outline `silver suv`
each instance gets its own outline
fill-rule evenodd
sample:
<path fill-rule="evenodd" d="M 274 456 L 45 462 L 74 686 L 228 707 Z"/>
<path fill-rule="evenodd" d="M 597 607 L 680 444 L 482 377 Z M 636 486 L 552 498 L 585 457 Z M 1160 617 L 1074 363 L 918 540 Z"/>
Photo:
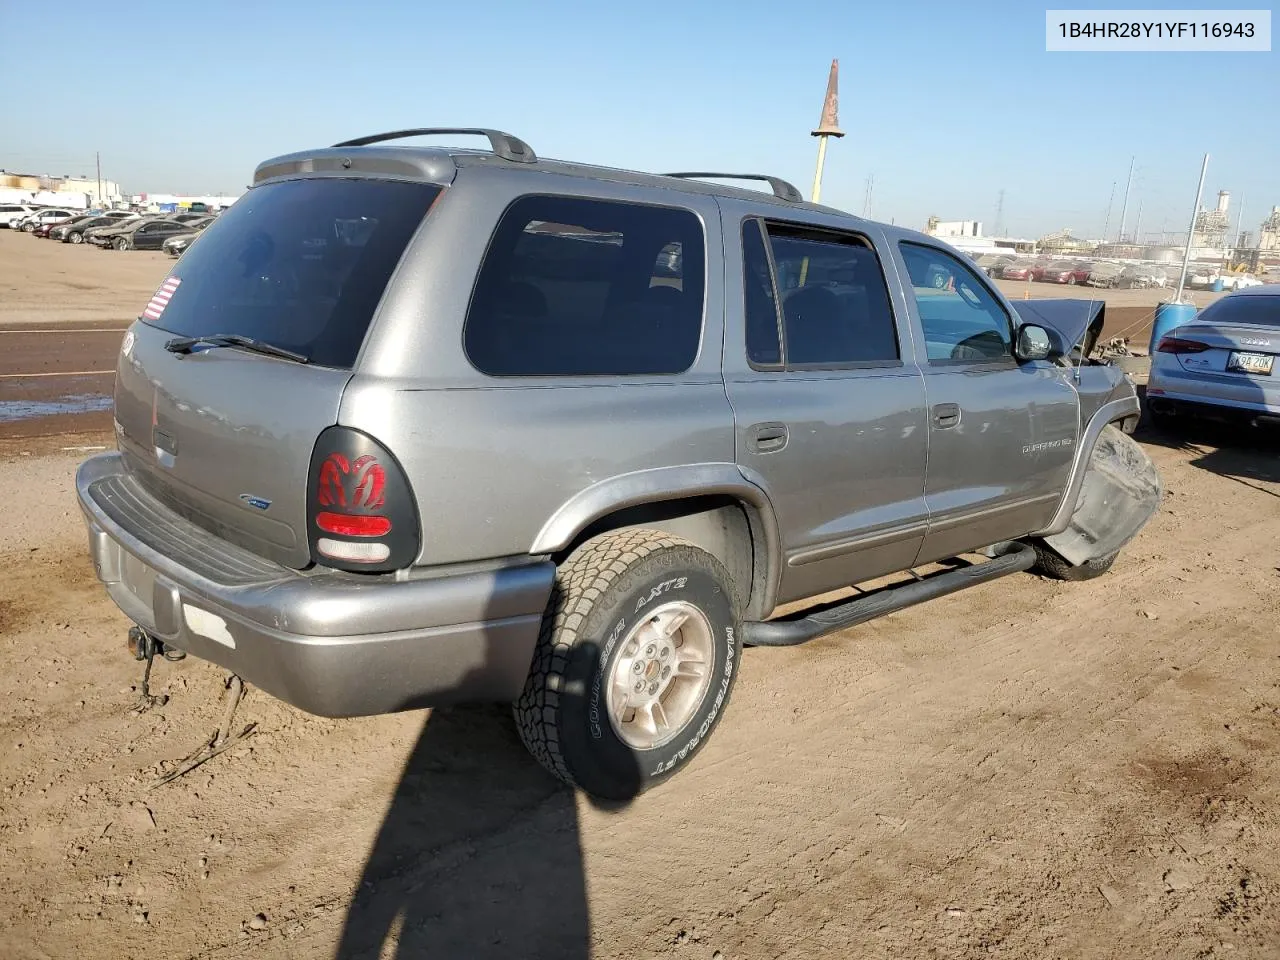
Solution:
<path fill-rule="evenodd" d="M 523 742 L 552 773 L 600 798 L 631 797 L 687 764 L 723 716 L 745 645 L 794 645 L 908 605 L 1030 567 L 1073 580 L 1103 573 L 1158 506 L 1160 479 L 1128 435 L 1140 412 L 1133 385 L 1117 368 L 1086 359 L 1102 325 L 1102 305 L 1073 300 L 1008 302 L 969 259 L 936 239 L 808 203 L 782 179 L 752 175 L 770 191 L 720 186 L 731 174 L 645 174 L 539 159 L 525 142 L 499 131 L 425 129 L 372 136 L 263 162 L 249 191 L 179 260 L 123 339 L 114 393 L 117 451 L 89 458 L 76 478 L 97 572 L 115 602 L 159 648 L 211 660 L 287 702 L 323 716 L 356 716 L 471 701 L 512 701 Z M 384 142 L 422 134 L 486 135 L 491 150 L 388 146 Z M 900 573 L 889 585 L 782 617 L 779 606 Z"/>

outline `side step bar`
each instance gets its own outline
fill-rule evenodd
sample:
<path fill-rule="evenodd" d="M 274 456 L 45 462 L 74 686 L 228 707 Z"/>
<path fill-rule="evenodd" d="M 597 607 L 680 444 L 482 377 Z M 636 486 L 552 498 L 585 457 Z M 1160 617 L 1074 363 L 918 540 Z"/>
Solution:
<path fill-rule="evenodd" d="M 1036 563 L 1037 555 L 1033 547 L 1021 542 L 1007 542 L 992 548 L 993 559 L 952 570 L 943 571 L 896 586 L 861 595 L 807 615 L 802 612 L 775 620 L 743 623 L 743 641 L 746 646 L 794 646 L 911 606 L 1014 573 L 1027 570 Z"/>

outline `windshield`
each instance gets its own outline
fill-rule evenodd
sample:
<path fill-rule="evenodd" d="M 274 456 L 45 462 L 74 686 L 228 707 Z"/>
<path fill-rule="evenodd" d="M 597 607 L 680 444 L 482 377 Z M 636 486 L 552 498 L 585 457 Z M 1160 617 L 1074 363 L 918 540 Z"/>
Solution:
<path fill-rule="evenodd" d="M 436 185 L 367 179 L 320 178 L 279 182 L 255 188 L 201 232 L 201 243 L 190 246 L 171 275 L 172 292 L 157 317 L 143 317 L 144 321 L 180 336 L 240 335 L 304 355 L 316 364 L 346 368 L 352 366 L 384 289 L 410 238 L 440 190 Z"/>
<path fill-rule="evenodd" d="M 1213 324 L 1241 324 L 1280 327 L 1280 293 L 1259 295 L 1228 296 L 1204 308 L 1196 318 L 1196 323 Z"/>

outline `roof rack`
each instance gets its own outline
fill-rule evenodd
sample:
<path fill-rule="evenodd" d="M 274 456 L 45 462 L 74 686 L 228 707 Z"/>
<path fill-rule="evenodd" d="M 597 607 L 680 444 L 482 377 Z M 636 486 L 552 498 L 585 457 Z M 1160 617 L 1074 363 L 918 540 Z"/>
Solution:
<path fill-rule="evenodd" d="M 804 198 L 798 189 L 791 183 L 775 176 L 760 174 L 740 174 L 709 172 L 679 172 L 662 174 L 664 176 L 680 178 L 713 178 L 763 181 L 769 183 L 775 197 L 792 202 L 803 202 Z"/>
<path fill-rule="evenodd" d="M 536 162 L 537 158 L 532 148 L 522 140 L 506 132 L 485 128 L 415 128 L 360 137 L 334 144 L 334 147 L 350 147 L 363 146 L 393 140 L 423 135 L 456 134 L 474 135 L 487 137 L 495 155 L 509 161 L 527 163 Z"/>

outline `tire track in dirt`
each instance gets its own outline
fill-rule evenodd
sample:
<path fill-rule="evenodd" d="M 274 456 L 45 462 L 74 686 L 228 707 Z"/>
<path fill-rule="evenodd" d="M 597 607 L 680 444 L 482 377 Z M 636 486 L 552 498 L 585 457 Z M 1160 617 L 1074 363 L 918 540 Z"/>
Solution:
<path fill-rule="evenodd" d="M 189 660 L 157 670 L 172 699 L 161 712 L 128 714 L 138 668 L 118 651 L 124 621 L 74 566 L 83 549 L 77 517 L 55 519 L 47 569 L 9 558 L 14 575 L 0 590 L 8 615 L 0 688 L 17 724 L 0 725 L 0 880 L 11 893 L 0 916 L 11 940 L 57 957 L 91 941 L 98 955 L 331 957 L 354 901 L 409 951 L 503 956 L 492 942 L 543 913 L 572 933 L 583 918 L 559 912 L 589 898 L 591 942 L 597 956 L 758 958 L 976 956 L 1192 955 L 1231 942 L 1245 958 L 1280 938 L 1276 753 L 1280 734 L 1274 555 L 1280 512 L 1252 506 L 1270 498 L 1187 463 L 1186 452 L 1154 448 L 1173 496 L 1108 577 L 1078 585 L 1015 576 L 912 609 L 802 649 L 748 651 L 726 720 L 690 770 L 624 811 L 609 813 L 562 793 L 527 759 L 500 711 L 437 711 L 422 734 L 423 714 L 337 722 L 310 718 L 252 691 L 239 716 L 261 726 L 251 742 L 161 791 L 147 789 L 154 774 L 191 749 L 216 726 L 220 671 Z M 585 956 L 581 944 L 524 943 L 523 955 Z M 387 862 L 362 878 L 364 858 L 391 835 Z M 66 663 L 49 664 L 23 650 L 53 640 Z M 270 919 L 264 931 L 244 926 L 260 910 Z"/>
<path fill-rule="evenodd" d="M 1019 774 L 1018 749 L 1033 743 L 1067 742 L 1087 736 L 1091 750 L 1068 750 L 1058 758 L 1040 758 L 1038 777 L 1073 782 L 1096 765 L 1096 757 L 1115 753 L 1107 723 L 1138 711 L 1181 678 L 1178 673 L 1213 662 L 1217 649 L 1210 641 L 1222 623 L 1219 617 L 1196 615 L 1202 602 L 1186 594 L 1159 603 L 1159 620 L 1143 621 L 1146 657 L 1153 645 L 1162 648 L 1163 664 L 1122 663 L 1143 657 L 1118 633 L 1127 632 L 1109 611 L 1127 597 L 1126 616 L 1139 617 L 1131 602 L 1134 583 L 1162 581 L 1184 565 L 1182 558 L 1155 560 L 1131 556 L 1116 575 L 1095 583 L 1029 590 L 1019 581 L 1019 599 L 1001 612 L 1024 625 L 1015 630 L 985 629 L 962 659 L 967 668 L 944 680 L 928 677 L 930 699 L 949 708 L 972 700 L 973 689 L 1001 691 L 1000 713 L 1030 709 L 1033 717 L 1046 701 L 1068 709 L 1041 716 L 1043 721 L 1014 740 L 973 711 L 926 739 L 934 748 L 896 744 L 879 755 L 864 755 L 844 768 L 849 771 L 888 766 L 905 772 L 886 789 L 873 783 L 841 809 L 826 803 L 833 790 L 818 789 L 815 803 L 810 777 L 805 777 L 807 807 L 823 833 L 850 834 L 887 809 L 902 823 L 964 819 L 964 810 L 982 809 L 992 780 L 970 780 L 966 772 L 993 761 Z M 788 729 L 780 745 L 786 754 L 802 749 L 811 755 L 839 747 L 850 734 L 861 733 L 860 743 L 890 739 L 890 727 L 907 720 L 902 701 L 907 701 L 913 727 L 928 726 L 930 707 L 912 694 L 926 684 L 891 672 L 875 689 L 837 703 L 862 719 L 860 731 L 840 727 L 826 714 L 803 721 L 797 737 Z M 808 881 L 813 859 L 805 851 L 787 854 L 785 861 L 753 862 L 750 872 L 778 877 L 774 888 L 788 889 L 792 907 L 807 897 L 845 900 L 845 891 L 830 891 L 831 878 Z M 972 624 L 991 606 L 991 594 L 1009 588 L 1007 580 L 932 605 L 935 621 Z M 1013 666 L 1026 659 L 1029 634 L 1042 650 L 1061 646 L 1063 655 L 1041 662 L 1032 679 L 1009 680 Z M 1114 671 L 1130 677 L 1127 699 L 1116 704 L 1113 691 L 1093 697 L 1094 678 L 1120 663 L 1127 669 Z M 1252 554 L 1243 556 L 1249 569 L 1262 570 L 1280 525 L 1273 519 L 1258 530 Z M 1209 518 L 1215 537 L 1197 548 L 1227 546 L 1241 525 L 1222 515 Z M 937 868 L 942 871 L 983 847 L 976 839 Z M 930 632 L 919 609 L 900 616 L 917 619 L 919 645 Z M 740 950 L 759 943 L 757 925 L 749 940 L 730 944 Z M 892 802 L 908 790 L 915 795 L 904 808 Z M 945 897 L 931 903 L 935 913 L 944 910 Z M 787 651 L 782 660 L 803 658 L 801 651 Z M 872 723 L 884 731 L 883 737 L 866 728 Z M 951 802 L 936 807 L 940 796 L 952 796 Z M 881 667 L 902 651 L 890 650 Z M 779 940 L 800 933 L 791 928 Z M 777 849 L 788 849 L 780 835 Z"/>

